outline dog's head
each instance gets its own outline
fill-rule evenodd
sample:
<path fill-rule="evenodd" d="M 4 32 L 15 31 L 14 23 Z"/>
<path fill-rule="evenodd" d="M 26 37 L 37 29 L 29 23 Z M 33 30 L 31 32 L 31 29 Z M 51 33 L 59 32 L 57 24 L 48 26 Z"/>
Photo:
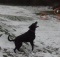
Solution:
<path fill-rule="evenodd" d="M 32 30 L 33 30 L 37 28 L 38 27 L 40 26 L 37 26 L 37 21 L 28 27 Z"/>

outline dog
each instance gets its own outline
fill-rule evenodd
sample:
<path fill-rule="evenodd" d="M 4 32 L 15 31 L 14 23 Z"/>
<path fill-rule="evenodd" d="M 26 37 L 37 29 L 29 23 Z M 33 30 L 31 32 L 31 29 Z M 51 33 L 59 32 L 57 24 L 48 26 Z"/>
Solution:
<path fill-rule="evenodd" d="M 35 33 L 36 28 L 40 26 L 37 26 L 37 20 L 36 22 L 32 24 L 29 26 L 29 30 L 23 34 L 18 36 L 13 40 L 9 39 L 10 35 L 8 36 L 8 40 L 11 41 L 13 41 L 15 45 L 14 53 L 15 52 L 16 54 L 16 48 L 19 52 L 20 51 L 20 47 L 21 47 L 23 42 L 30 42 L 30 43 L 32 47 L 32 52 L 34 48 L 34 45 Z"/>

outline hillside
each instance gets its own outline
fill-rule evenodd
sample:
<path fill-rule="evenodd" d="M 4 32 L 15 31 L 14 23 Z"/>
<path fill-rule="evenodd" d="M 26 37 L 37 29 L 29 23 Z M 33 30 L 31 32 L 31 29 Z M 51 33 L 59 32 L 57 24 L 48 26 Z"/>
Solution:
<path fill-rule="evenodd" d="M 0 56 L 3 57 L 59 57 L 60 55 L 60 22 L 57 20 L 55 15 L 46 15 L 48 16 L 48 20 L 41 20 L 40 16 L 38 14 L 38 16 L 35 14 L 34 13 L 41 11 L 45 9 L 45 10 L 49 10 L 48 7 L 37 7 L 39 8 L 35 7 L 23 7 L 19 6 L 21 7 L 15 6 L 8 6 L 0 5 Z M 34 44 L 35 44 L 33 53 L 31 53 L 31 47 L 29 43 L 23 43 L 23 45 L 20 50 L 22 51 L 20 52 L 14 53 L 13 48 L 14 50 L 14 46 L 15 47 L 13 42 L 9 42 L 8 39 L 7 40 L 9 33 L 11 35 L 11 39 L 12 37 L 13 39 L 19 35 L 23 34 L 25 32 L 29 29 L 28 27 L 34 22 L 37 21 L 38 23 L 39 28 L 36 29 L 36 38 L 34 42 Z"/>

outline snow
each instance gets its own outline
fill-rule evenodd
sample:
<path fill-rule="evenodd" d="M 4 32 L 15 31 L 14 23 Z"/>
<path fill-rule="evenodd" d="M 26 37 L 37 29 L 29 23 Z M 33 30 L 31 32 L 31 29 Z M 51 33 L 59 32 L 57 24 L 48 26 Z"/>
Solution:
<path fill-rule="evenodd" d="M 60 23 L 57 19 L 55 15 L 47 15 L 48 20 L 41 20 L 40 16 L 37 16 L 35 13 L 42 11 L 45 11 L 43 10 L 48 11 L 53 9 L 48 9 L 48 7 L 41 7 L 43 6 L 38 7 L 34 7 L 28 6 L 30 7 L 22 6 L 12 6 L 0 5 L 0 56 L 2 57 L 6 56 L 4 57 L 60 57 Z M 13 42 L 9 42 L 7 38 L 8 38 L 8 34 L 11 34 L 13 39 L 17 36 L 22 34 L 28 30 L 30 28 L 28 28 L 33 22 L 37 21 L 38 21 L 38 26 L 40 27 L 36 29 L 36 39 L 34 41 L 35 47 L 34 45 L 34 50 L 31 54 L 31 47 L 29 43 L 27 44 L 28 43 L 23 43 L 23 47 L 22 45 L 21 50 L 24 52 L 18 52 L 17 50 L 17 53 L 14 53 L 13 48 L 14 50 L 14 46 L 15 47 Z"/>
<path fill-rule="evenodd" d="M 32 12 L 28 11 L 29 10 L 24 9 L 21 7 L 17 7 L 13 6 L 15 7 L 11 6 L 0 6 L 0 14 L 6 15 L 10 15 L 19 16 L 24 16 L 29 17 L 33 16 Z M 28 16 L 28 14 L 29 14 L 29 15 Z"/>

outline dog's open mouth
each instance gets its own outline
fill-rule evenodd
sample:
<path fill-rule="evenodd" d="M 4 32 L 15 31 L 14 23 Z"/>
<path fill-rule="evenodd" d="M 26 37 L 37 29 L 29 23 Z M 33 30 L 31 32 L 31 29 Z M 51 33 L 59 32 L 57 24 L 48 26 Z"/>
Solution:
<path fill-rule="evenodd" d="M 36 28 L 38 27 L 40 26 L 36 26 Z"/>

